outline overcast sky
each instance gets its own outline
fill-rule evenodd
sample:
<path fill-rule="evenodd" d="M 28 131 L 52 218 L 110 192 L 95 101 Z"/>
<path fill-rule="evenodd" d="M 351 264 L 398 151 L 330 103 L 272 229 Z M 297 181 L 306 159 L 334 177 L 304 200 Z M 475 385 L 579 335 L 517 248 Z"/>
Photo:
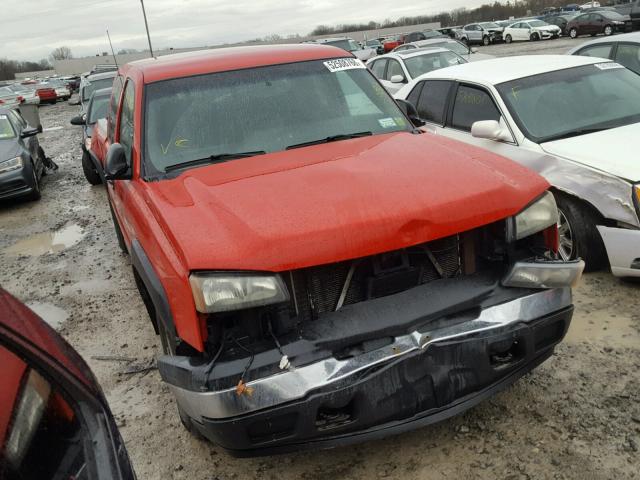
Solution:
<path fill-rule="evenodd" d="M 463 6 L 472 7 L 484 3 L 479 0 L 422 0 L 416 1 L 370 0 L 364 1 L 342 0 L 145 0 L 154 49 L 202 46 L 241 41 L 273 34 L 307 34 L 318 24 L 333 25 L 344 23 L 378 21 L 412 15 L 430 14 Z M 139 0 L 2 0 L 2 27 L 0 31 L 0 58 L 35 61 L 47 57 L 56 46 L 68 45 L 76 57 L 91 55 L 109 50 L 105 32 L 108 28 L 116 51 L 122 48 L 146 49 L 146 38 Z"/>

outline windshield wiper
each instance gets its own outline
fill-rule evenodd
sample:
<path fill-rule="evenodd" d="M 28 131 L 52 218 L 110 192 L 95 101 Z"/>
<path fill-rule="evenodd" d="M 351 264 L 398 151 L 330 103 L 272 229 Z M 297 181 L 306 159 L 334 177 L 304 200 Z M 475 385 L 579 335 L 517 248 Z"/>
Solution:
<path fill-rule="evenodd" d="M 326 143 L 327 143 L 368 136 L 374 135 L 371 131 L 362 131 L 364 132 L 359 132 L 347 134 L 343 134 L 335 135 L 316 140 L 291 145 L 285 148 L 287 150 Z"/>
<path fill-rule="evenodd" d="M 231 160 L 250 157 L 267 153 L 264 151 L 251 151 L 249 152 L 225 153 L 212 155 L 207 157 L 176 164 L 165 167 L 165 173 L 180 169 L 210 164 L 219 163 Z"/>
<path fill-rule="evenodd" d="M 595 128 L 590 128 L 578 129 L 544 138 L 540 143 L 544 143 L 559 140 L 598 132 L 610 129 L 611 127 L 599 127 Z"/>

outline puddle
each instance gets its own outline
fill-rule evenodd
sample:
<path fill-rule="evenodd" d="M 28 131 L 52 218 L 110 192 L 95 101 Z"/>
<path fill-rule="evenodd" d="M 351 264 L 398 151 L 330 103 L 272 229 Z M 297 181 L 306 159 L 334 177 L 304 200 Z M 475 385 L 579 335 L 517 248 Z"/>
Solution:
<path fill-rule="evenodd" d="M 19 241 L 5 250 L 8 254 L 19 255 L 38 256 L 62 251 L 80 242 L 85 235 L 83 230 L 80 226 L 73 224 L 52 232 L 44 232 Z"/>
<path fill-rule="evenodd" d="M 53 328 L 57 330 L 70 315 L 64 310 L 52 304 L 39 302 L 27 303 L 27 306 L 32 310 Z"/>
<path fill-rule="evenodd" d="M 63 286 L 60 291 L 62 295 L 85 294 L 99 294 L 113 289 L 114 284 L 111 280 L 95 279 L 93 280 L 83 281 Z"/>
<path fill-rule="evenodd" d="M 632 325 L 631 318 L 623 316 L 612 317 L 605 311 L 595 311 L 588 314 L 574 316 L 565 340 L 574 343 L 590 343 L 599 344 L 612 347 L 630 347 L 637 348 L 640 343 L 640 334 Z"/>

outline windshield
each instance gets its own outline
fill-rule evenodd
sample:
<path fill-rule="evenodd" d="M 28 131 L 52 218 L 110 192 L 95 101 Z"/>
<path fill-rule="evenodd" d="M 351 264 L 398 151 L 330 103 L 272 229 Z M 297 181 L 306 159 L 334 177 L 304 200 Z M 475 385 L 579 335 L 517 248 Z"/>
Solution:
<path fill-rule="evenodd" d="M 248 152 L 277 152 L 298 144 L 340 135 L 367 132 L 374 134 L 410 130 L 410 126 L 391 97 L 360 62 L 350 58 L 325 61 L 311 61 L 217 73 L 169 80 L 148 85 L 145 94 L 146 121 L 144 154 L 146 174 L 164 172 L 168 166 L 218 155 Z"/>
<path fill-rule="evenodd" d="M 91 103 L 91 108 L 90 106 L 87 122 L 90 125 L 95 124 L 99 119 L 106 118 L 108 103 L 109 105 L 110 95 L 102 95 L 97 97 L 95 95 Z"/>
<path fill-rule="evenodd" d="M 443 42 L 431 43 L 424 46 L 433 47 L 439 47 L 444 48 L 450 50 L 459 55 L 469 55 L 469 48 L 466 46 L 456 41 L 445 41 Z"/>
<path fill-rule="evenodd" d="M 609 19 L 619 21 L 624 21 L 628 19 L 624 16 L 618 13 L 619 12 L 609 11 L 601 11 L 600 14 Z"/>
<path fill-rule="evenodd" d="M 10 139 L 15 137 L 15 133 L 11 124 L 7 116 L 5 115 L 0 115 L 0 140 Z"/>
<path fill-rule="evenodd" d="M 104 88 L 108 88 L 112 86 L 115 77 L 110 77 L 102 79 L 90 81 L 90 83 L 86 85 L 83 89 L 82 94 L 82 99 L 85 101 L 90 99 L 93 92 Z"/>
<path fill-rule="evenodd" d="M 533 20 L 528 22 L 531 27 L 541 27 L 548 26 L 548 23 L 538 20 Z"/>
<path fill-rule="evenodd" d="M 552 72 L 503 83 L 496 87 L 516 121 L 527 137 L 538 143 L 595 130 L 618 127 L 640 121 L 640 76 L 615 63 L 602 63 Z"/>
<path fill-rule="evenodd" d="M 426 54 L 408 58 L 404 60 L 405 65 L 410 74 L 413 79 L 423 74 L 446 67 L 463 63 L 467 63 L 464 59 L 452 52 L 442 52 L 436 53 Z"/>

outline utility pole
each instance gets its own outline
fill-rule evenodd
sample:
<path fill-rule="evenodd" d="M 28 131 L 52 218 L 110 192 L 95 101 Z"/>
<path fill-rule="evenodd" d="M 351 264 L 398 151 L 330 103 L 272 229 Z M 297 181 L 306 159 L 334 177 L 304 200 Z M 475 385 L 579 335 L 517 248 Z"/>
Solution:
<path fill-rule="evenodd" d="M 142 8 L 145 25 L 148 40 L 151 57 L 155 58 L 152 47 L 149 30 L 146 13 L 144 5 L 144 0 L 140 0 Z"/>

